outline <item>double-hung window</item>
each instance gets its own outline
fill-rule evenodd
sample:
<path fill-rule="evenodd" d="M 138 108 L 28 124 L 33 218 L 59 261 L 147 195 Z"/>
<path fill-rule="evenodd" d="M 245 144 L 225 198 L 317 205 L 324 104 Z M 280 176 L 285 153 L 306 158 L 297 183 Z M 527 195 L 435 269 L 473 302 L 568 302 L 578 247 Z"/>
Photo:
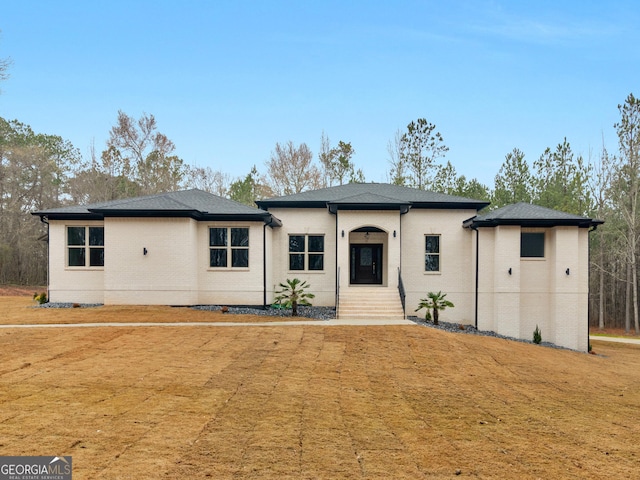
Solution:
<path fill-rule="evenodd" d="M 324 235 L 289 235 L 289 270 L 297 270 L 320 271 L 324 270 Z"/>
<path fill-rule="evenodd" d="M 425 235 L 425 272 L 440 272 L 440 235 Z"/>
<path fill-rule="evenodd" d="M 210 227 L 209 232 L 210 260 L 210 267 L 221 268 L 247 268 L 249 265 L 249 228 L 241 227 Z"/>
<path fill-rule="evenodd" d="M 100 226 L 67 226 L 67 265 L 70 267 L 104 267 L 104 227 Z"/>

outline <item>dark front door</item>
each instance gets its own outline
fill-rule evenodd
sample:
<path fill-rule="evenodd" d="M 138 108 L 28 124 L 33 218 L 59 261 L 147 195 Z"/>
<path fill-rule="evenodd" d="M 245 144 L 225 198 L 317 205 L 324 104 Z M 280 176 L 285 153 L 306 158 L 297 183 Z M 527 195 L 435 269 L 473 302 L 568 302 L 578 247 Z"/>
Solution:
<path fill-rule="evenodd" d="M 350 254 L 350 278 L 352 284 L 382 284 L 382 244 L 352 244 Z"/>

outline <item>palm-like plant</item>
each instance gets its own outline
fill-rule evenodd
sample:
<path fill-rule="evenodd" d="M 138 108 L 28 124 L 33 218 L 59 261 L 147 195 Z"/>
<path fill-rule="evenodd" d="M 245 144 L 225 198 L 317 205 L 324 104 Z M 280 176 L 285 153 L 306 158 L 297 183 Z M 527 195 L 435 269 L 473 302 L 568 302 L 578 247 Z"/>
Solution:
<path fill-rule="evenodd" d="M 428 319 L 429 315 L 429 310 L 433 311 L 432 312 L 432 317 L 434 325 L 438 325 L 438 319 L 439 311 L 449 307 L 454 307 L 453 303 L 445 299 L 446 295 L 439 291 L 438 293 L 430 292 L 427 294 L 427 298 L 421 299 L 418 307 L 415 311 L 417 312 L 423 308 L 427 309 L 427 313 L 424 319 Z"/>
<path fill-rule="evenodd" d="M 275 292 L 277 296 L 275 299 L 276 303 L 292 309 L 292 316 L 298 316 L 297 309 L 298 305 L 311 306 L 311 303 L 307 300 L 314 298 L 314 294 L 305 291 L 309 286 L 306 281 L 302 281 L 296 278 L 292 280 L 287 279 L 286 283 L 280 283 L 281 290 Z"/>

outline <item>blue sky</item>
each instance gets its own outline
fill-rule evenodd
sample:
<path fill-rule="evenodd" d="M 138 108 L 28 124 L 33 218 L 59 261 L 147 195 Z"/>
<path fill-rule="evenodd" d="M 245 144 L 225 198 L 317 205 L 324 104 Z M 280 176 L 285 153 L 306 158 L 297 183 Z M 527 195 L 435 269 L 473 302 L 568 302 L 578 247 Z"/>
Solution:
<path fill-rule="evenodd" d="M 355 148 L 354 164 L 365 172 L 366 181 L 386 181 L 389 168 L 387 146 L 397 130 L 420 117 L 437 125 L 450 149 L 447 156 L 459 173 L 491 184 L 507 153 L 517 146 L 531 163 L 548 147 L 555 147 L 566 136 L 576 154 L 597 155 L 603 139 L 611 152 L 617 149 L 613 125 L 618 119 L 617 105 L 631 92 L 640 96 L 640 4 L 634 1 L 316 1 L 51 1 L 5 1 L 0 12 L 0 58 L 11 57 L 10 79 L 0 84 L 0 116 L 25 122 L 38 132 L 62 136 L 87 155 L 92 142 L 100 153 L 120 110 L 137 118 L 144 112 L 155 115 L 160 130 L 176 143 L 178 155 L 188 163 L 211 167 L 236 177 L 246 175 L 254 164 L 262 171 L 276 142 L 306 143 L 317 155 L 323 130 L 335 145 L 341 139 Z"/>

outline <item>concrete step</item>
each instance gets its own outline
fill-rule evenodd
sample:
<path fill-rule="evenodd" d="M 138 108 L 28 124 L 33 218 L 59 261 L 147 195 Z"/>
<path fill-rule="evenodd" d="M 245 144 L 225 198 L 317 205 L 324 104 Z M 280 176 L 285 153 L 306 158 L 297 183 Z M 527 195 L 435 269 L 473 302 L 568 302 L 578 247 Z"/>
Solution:
<path fill-rule="evenodd" d="M 369 311 L 363 310 L 363 311 L 348 313 L 339 313 L 338 319 L 396 319 L 406 319 L 402 312 L 397 312 L 393 313 L 389 312 L 381 312 Z"/>
<path fill-rule="evenodd" d="M 395 311 L 402 310 L 401 302 L 396 302 L 381 304 L 374 304 L 368 303 L 364 304 L 358 303 L 351 303 L 345 304 L 340 302 L 340 311 L 356 310 L 360 310 L 366 308 L 370 310 Z"/>
<path fill-rule="evenodd" d="M 338 319 L 349 319 L 358 320 L 370 318 L 371 319 L 404 319 L 404 315 L 398 291 L 394 289 L 370 287 L 352 288 L 340 293 L 338 315 Z"/>

